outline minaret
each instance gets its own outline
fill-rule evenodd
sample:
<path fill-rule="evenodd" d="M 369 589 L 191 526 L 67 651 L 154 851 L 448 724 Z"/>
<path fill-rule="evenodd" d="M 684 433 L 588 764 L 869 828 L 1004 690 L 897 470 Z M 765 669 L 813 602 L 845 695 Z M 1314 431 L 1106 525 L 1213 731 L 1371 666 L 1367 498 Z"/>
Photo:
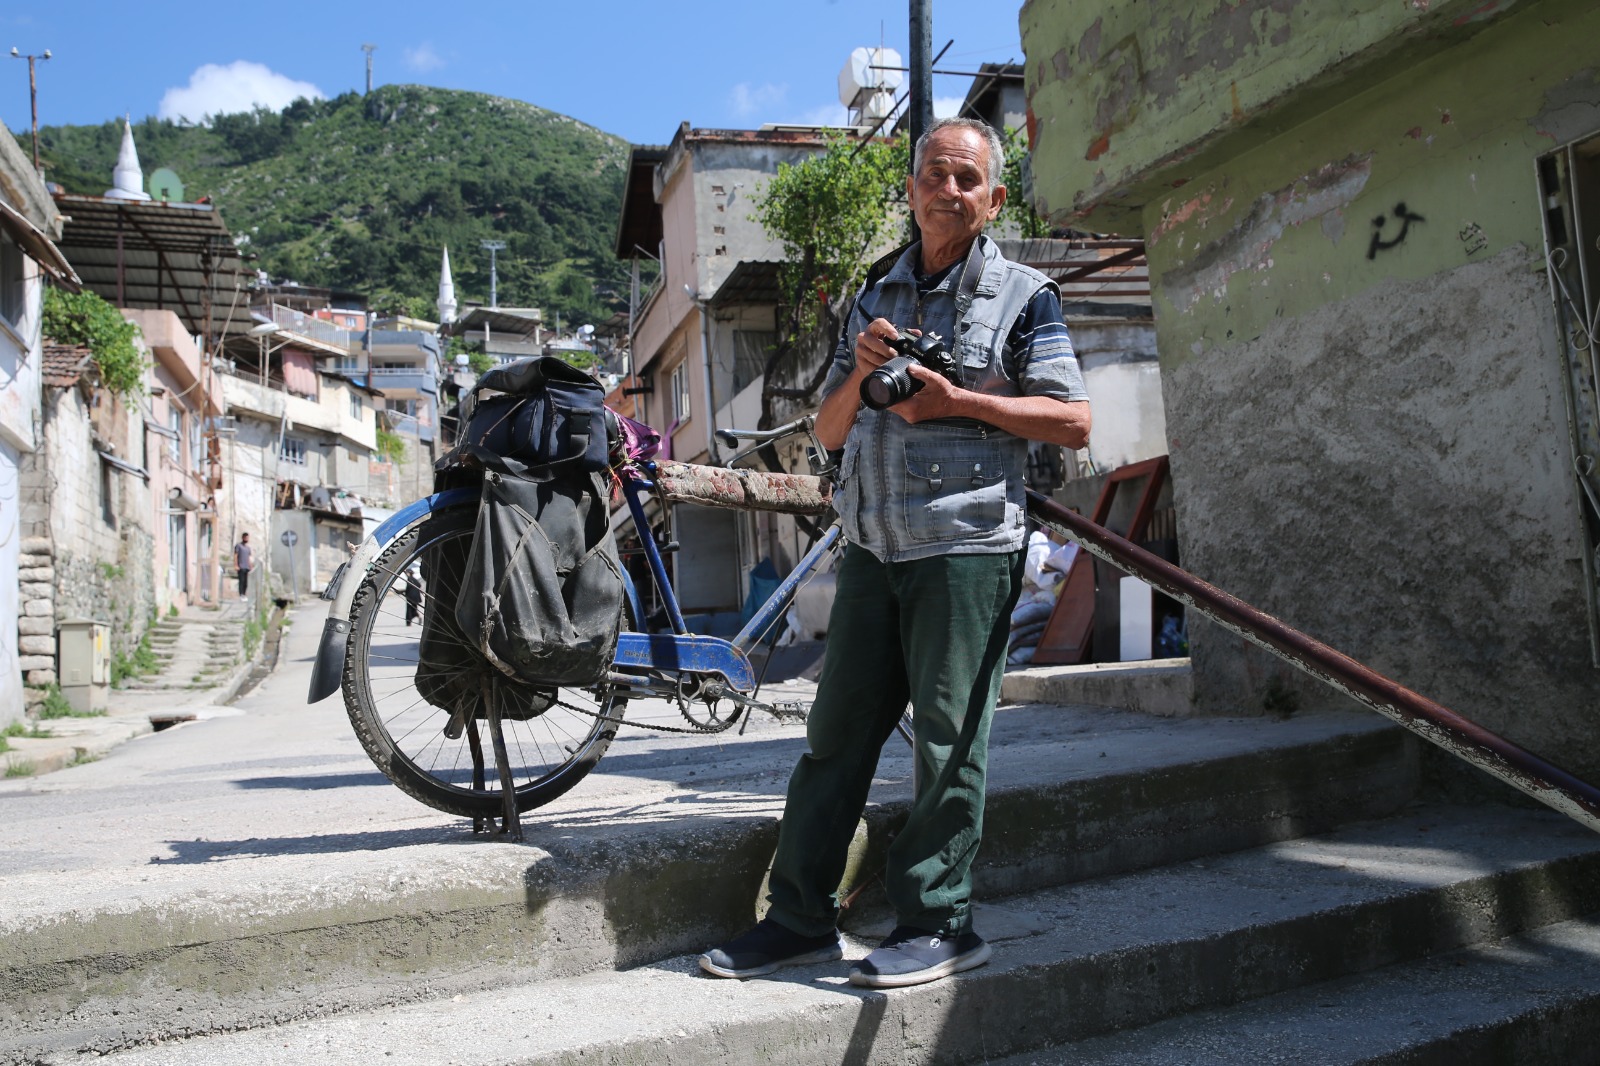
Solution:
<path fill-rule="evenodd" d="M 444 247 L 437 303 L 440 324 L 443 325 L 454 321 L 458 307 L 455 295 L 447 247 Z"/>
<path fill-rule="evenodd" d="M 144 178 L 134 143 L 130 121 L 125 117 L 124 134 L 114 172 L 114 187 L 103 194 L 107 198 L 146 201 L 152 199 L 144 189 Z"/>

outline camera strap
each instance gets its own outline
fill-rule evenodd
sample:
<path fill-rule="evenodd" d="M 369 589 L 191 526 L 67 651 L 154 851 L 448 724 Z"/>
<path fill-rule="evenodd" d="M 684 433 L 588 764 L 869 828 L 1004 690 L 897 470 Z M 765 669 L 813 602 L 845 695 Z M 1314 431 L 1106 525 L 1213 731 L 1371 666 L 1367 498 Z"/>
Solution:
<path fill-rule="evenodd" d="M 980 236 L 974 238 L 962 268 L 954 300 L 955 312 L 951 337 L 947 339 L 953 347 L 957 343 L 962 330 L 962 322 L 972 303 L 981 277 L 983 256 Z M 916 301 L 916 325 L 919 330 L 923 328 L 922 313 L 924 295 L 919 291 Z"/>

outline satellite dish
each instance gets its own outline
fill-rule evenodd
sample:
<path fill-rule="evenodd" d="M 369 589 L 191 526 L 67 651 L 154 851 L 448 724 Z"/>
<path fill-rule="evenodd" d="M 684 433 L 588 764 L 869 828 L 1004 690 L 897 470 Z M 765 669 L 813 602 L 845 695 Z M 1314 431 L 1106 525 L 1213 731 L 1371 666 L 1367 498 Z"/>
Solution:
<path fill-rule="evenodd" d="M 589 338 L 593 336 L 595 332 L 595 327 L 591 324 L 585 324 L 577 330 L 578 334 L 585 338 Z"/>
<path fill-rule="evenodd" d="M 169 168 L 163 167 L 154 171 L 150 176 L 147 183 L 147 190 L 153 200 L 180 203 L 187 202 L 184 185 L 175 172 Z"/>

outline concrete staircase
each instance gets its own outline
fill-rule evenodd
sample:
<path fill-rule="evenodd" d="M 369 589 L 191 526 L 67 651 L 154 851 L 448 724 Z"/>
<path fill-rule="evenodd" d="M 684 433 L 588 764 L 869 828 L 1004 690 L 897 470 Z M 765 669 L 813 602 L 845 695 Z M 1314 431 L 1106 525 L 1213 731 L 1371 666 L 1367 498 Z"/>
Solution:
<path fill-rule="evenodd" d="M 220 683 L 244 658 L 243 638 L 245 615 L 241 605 L 230 604 L 221 609 L 195 609 L 173 617 L 165 617 L 154 623 L 149 631 L 150 645 L 160 667 L 156 673 L 126 681 L 123 687 L 137 691 L 171 691 L 209 688 Z"/>
<path fill-rule="evenodd" d="M 808 1063 L 1587 1062 L 1600 1045 L 1600 926 L 1600 837 L 1542 809 L 1419 805 L 1413 739 L 1376 716 L 1328 712 L 1269 719 L 1182 720 L 1086 707 L 1033 706 L 1001 710 L 994 729 L 988 830 L 980 870 L 979 928 L 997 947 L 991 964 L 941 983 L 882 994 L 849 987 L 838 963 L 741 983 L 700 976 L 693 954 L 750 922 L 775 837 L 770 802 L 753 803 L 748 784 L 786 774 L 795 748 L 732 748 L 714 761 L 687 744 L 617 756 L 619 772 L 677 779 L 719 802 L 674 808 L 617 791 L 614 807 L 545 811 L 532 818 L 528 846 L 471 842 L 261 866 L 224 893 L 205 883 L 208 864 L 187 867 L 188 889 L 126 887 L 91 904 L 25 900 L 0 922 L 0 987 L 6 990 L 0 1052 L 16 1061 L 66 1061 L 96 1051 L 124 1063 Z M 909 802 L 909 758 L 888 747 L 849 876 L 869 880 Z M 851 958 L 865 953 L 893 922 L 871 889 L 847 916 Z"/>

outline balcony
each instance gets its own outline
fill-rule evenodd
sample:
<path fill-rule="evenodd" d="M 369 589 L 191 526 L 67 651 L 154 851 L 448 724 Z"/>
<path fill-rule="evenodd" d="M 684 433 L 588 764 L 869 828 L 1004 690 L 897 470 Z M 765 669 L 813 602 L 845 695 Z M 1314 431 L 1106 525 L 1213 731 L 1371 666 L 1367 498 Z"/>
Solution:
<path fill-rule="evenodd" d="M 414 397 L 418 394 L 435 395 L 437 391 L 437 381 L 433 375 L 420 366 L 403 368 L 385 367 L 374 367 L 370 373 L 370 385 L 391 397 L 406 398 L 408 392 Z"/>

